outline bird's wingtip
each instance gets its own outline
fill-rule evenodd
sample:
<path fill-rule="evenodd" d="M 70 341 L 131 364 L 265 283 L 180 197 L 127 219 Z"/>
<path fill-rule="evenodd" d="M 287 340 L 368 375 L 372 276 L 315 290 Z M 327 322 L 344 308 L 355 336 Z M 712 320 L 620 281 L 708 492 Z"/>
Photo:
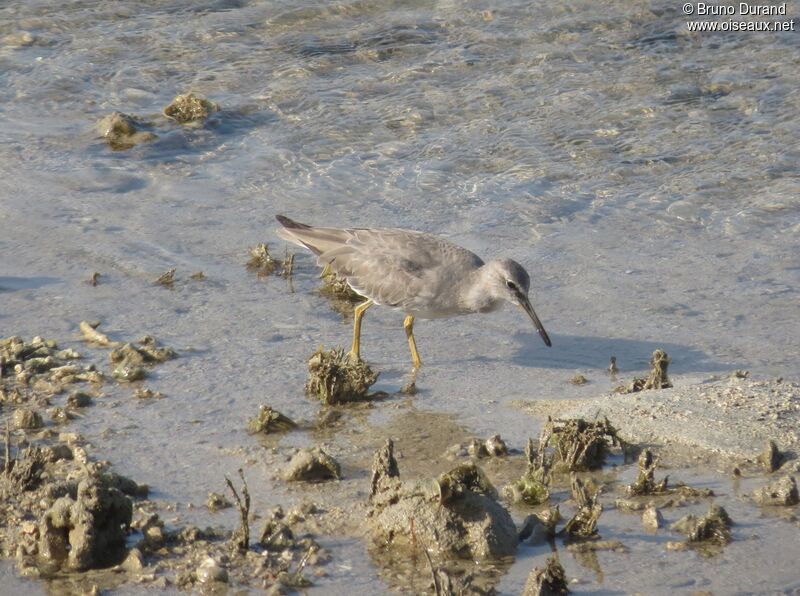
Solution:
<path fill-rule="evenodd" d="M 275 218 L 284 228 L 291 229 L 306 229 L 310 227 L 304 224 L 295 221 L 285 216 L 280 214 L 276 214 Z"/>

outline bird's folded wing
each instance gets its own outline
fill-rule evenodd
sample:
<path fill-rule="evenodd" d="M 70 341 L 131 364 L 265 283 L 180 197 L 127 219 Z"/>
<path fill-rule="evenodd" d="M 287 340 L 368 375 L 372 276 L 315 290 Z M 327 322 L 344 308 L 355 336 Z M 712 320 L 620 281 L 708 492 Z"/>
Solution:
<path fill-rule="evenodd" d="M 357 230 L 348 230 L 351 235 L 347 243 L 319 255 L 318 262 L 322 265 L 329 264 L 336 273 L 345 278 L 355 291 L 372 299 L 377 303 L 410 310 L 419 300 L 424 300 L 433 290 L 430 284 L 430 275 L 436 266 L 430 253 L 426 235 L 387 230 Z"/>

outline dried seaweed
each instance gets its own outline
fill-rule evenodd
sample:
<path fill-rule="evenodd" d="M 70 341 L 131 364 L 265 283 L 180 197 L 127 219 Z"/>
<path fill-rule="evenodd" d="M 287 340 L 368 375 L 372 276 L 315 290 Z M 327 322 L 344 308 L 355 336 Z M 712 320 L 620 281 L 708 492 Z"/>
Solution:
<path fill-rule="evenodd" d="M 174 285 L 174 278 L 176 271 L 175 267 L 171 269 L 166 271 L 160 275 L 154 282 L 156 284 L 161 285 L 168 288 L 172 288 Z"/>
<path fill-rule="evenodd" d="M 364 297 L 357 293 L 351 288 L 346 279 L 337 275 L 335 271 L 331 268 L 330 264 L 326 264 L 319 276 L 323 283 L 319 291 L 323 295 L 333 298 L 349 301 L 355 304 L 363 302 Z"/>
<path fill-rule="evenodd" d="M 132 148 L 138 144 L 153 141 L 158 138 L 153 132 L 139 130 L 143 124 L 138 118 L 119 112 L 114 112 L 102 118 L 97 124 L 96 129 L 99 134 L 108 144 L 111 149 L 115 151 L 123 151 Z"/>
<path fill-rule="evenodd" d="M 661 349 L 656 349 L 653 353 L 650 360 L 651 370 L 647 378 L 636 378 L 627 386 L 616 387 L 615 392 L 620 393 L 635 393 L 643 390 L 671 388 L 673 386 L 668 377 L 667 371 L 668 366 L 671 361 L 665 351 Z"/>
<path fill-rule="evenodd" d="M 183 124 L 207 120 L 210 115 L 220 109 L 219 105 L 193 93 L 187 93 L 176 97 L 164 110 L 164 115 L 171 119 Z"/>
<path fill-rule="evenodd" d="M 715 546 L 723 546 L 729 543 L 732 538 L 730 530 L 733 522 L 724 508 L 716 504 L 711 504 L 707 513 L 702 517 L 698 518 L 691 514 L 685 516 L 674 523 L 670 528 L 685 535 L 688 543 Z M 701 554 L 715 554 L 719 549 L 701 550 Z"/>
<path fill-rule="evenodd" d="M 606 418 L 601 421 L 589 422 L 583 419 L 570 419 L 562 421 L 553 421 L 549 417 L 541 436 L 555 446 L 554 469 L 561 472 L 587 471 L 601 468 L 612 446 L 617 446 L 624 449 L 627 445 L 619 436 L 616 430 Z"/>
<path fill-rule="evenodd" d="M 569 379 L 569 383 L 577 386 L 581 386 L 586 384 L 590 381 L 583 375 L 581 374 L 577 374 Z"/>
<path fill-rule="evenodd" d="M 591 539 L 597 536 L 597 523 L 603 509 L 598 500 L 598 491 L 592 491 L 582 482 L 580 478 L 573 474 L 571 478 L 571 488 L 572 496 L 577 505 L 577 510 L 573 517 L 567 522 L 563 530 L 568 539 L 575 540 Z"/>
<path fill-rule="evenodd" d="M 504 488 L 504 494 L 514 502 L 524 502 L 530 505 L 536 505 L 546 502 L 550 495 L 548 486 L 551 479 L 550 471 L 552 462 L 545 452 L 545 447 L 550 436 L 543 433 L 540 439 L 539 450 L 535 448 L 532 439 L 528 440 L 525 451 L 527 462 L 527 470 L 520 478 Z"/>
<path fill-rule="evenodd" d="M 378 378 L 379 374 L 374 372 L 364 361 L 352 358 L 340 348 L 326 351 L 321 348 L 312 355 L 308 362 L 309 377 L 305 386 L 305 390 L 308 395 L 315 397 L 327 405 L 369 399 L 368 391 Z"/>
<path fill-rule="evenodd" d="M 294 253 L 289 253 L 287 247 L 283 260 L 280 262 L 272 256 L 266 243 L 260 243 L 249 251 L 250 257 L 246 264 L 247 270 L 256 274 L 259 279 L 263 279 L 271 275 L 278 275 L 291 281 L 294 269 Z"/>
<path fill-rule="evenodd" d="M 439 488 L 440 502 L 445 503 L 458 499 L 467 491 L 488 496 L 493 499 L 498 498 L 498 493 L 483 471 L 471 461 L 458 465 L 449 471 L 440 475 L 437 480 Z"/>
<path fill-rule="evenodd" d="M 300 481 L 317 482 L 341 478 L 341 468 L 339 463 L 322 449 L 318 447 L 299 449 L 291 459 L 283 473 L 284 479 L 288 481 Z"/>
<path fill-rule="evenodd" d="M 257 416 L 248 422 L 248 429 L 250 433 L 261 433 L 266 434 L 290 430 L 297 427 L 297 423 L 288 417 L 266 405 L 261 405 Z"/>
<path fill-rule="evenodd" d="M 556 554 L 548 559 L 543 569 L 535 568 L 531 573 L 527 579 L 523 593 L 523 596 L 553 596 L 567 594 L 569 593 L 566 576 L 563 566 L 560 563 Z"/>
<path fill-rule="evenodd" d="M 798 488 L 795 479 L 790 476 L 785 476 L 771 483 L 754 492 L 753 496 L 756 503 L 762 506 L 790 506 L 798 504 L 800 497 L 798 494 Z"/>
<path fill-rule="evenodd" d="M 98 322 L 93 322 L 81 321 L 79 325 L 79 329 L 81 332 L 85 341 L 102 346 L 111 346 L 116 344 L 109 340 L 108 336 L 96 329 L 101 324 Z"/>
<path fill-rule="evenodd" d="M 649 449 L 644 449 L 640 455 L 638 462 L 638 475 L 636 480 L 632 484 L 628 486 L 626 491 L 629 496 L 636 496 L 662 494 L 666 492 L 668 481 L 668 476 L 664 477 L 660 482 L 655 482 L 654 473 L 657 466 L 658 460 Z"/>
<path fill-rule="evenodd" d="M 657 467 L 658 460 L 649 449 L 644 449 L 640 455 L 638 462 L 638 472 L 637 479 L 625 489 L 629 497 L 639 497 L 643 496 L 654 497 L 675 497 L 682 503 L 685 499 L 704 498 L 714 496 L 712 489 L 697 489 L 678 482 L 675 486 L 668 486 L 668 475 L 656 483 L 654 473 Z M 625 501 L 619 498 L 616 505 L 621 509 L 636 509 L 633 505 L 634 501 Z M 660 500 L 661 505 L 676 504 L 673 498 Z M 644 508 L 645 504 L 640 502 L 641 508 Z"/>
<path fill-rule="evenodd" d="M 246 264 L 247 270 L 256 273 L 260 279 L 267 276 L 275 272 L 278 266 L 277 261 L 271 256 L 267 243 L 261 243 L 250 250 L 250 258 Z"/>
<path fill-rule="evenodd" d="M 387 439 L 383 446 L 374 454 L 371 479 L 370 499 L 377 493 L 384 479 L 395 478 L 399 478 L 399 471 L 397 462 L 394 456 L 394 444 L 391 439 Z"/>

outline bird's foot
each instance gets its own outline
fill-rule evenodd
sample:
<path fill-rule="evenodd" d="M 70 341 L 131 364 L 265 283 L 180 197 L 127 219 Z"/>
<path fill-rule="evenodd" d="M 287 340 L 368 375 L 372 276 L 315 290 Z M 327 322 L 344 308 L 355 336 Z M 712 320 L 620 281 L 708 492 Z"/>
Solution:
<path fill-rule="evenodd" d="M 418 368 L 414 367 L 412 370 L 410 375 L 409 382 L 401 388 L 400 393 L 410 396 L 416 395 L 417 391 L 416 384 L 418 372 Z"/>

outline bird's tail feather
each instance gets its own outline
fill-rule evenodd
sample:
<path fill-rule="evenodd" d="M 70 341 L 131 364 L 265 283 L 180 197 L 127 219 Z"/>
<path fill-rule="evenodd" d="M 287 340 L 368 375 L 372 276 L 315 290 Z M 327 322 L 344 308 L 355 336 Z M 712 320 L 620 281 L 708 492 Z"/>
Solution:
<path fill-rule="evenodd" d="M 278 237 L 308 249 L 318 256 L 325 252 L 341 247 L 348 241 L 349 234 L 346 230 L 331 228 L 317 228 L 300 223 L 278 214 L 276 218 L 283 227 L 276 230 Z"/>

